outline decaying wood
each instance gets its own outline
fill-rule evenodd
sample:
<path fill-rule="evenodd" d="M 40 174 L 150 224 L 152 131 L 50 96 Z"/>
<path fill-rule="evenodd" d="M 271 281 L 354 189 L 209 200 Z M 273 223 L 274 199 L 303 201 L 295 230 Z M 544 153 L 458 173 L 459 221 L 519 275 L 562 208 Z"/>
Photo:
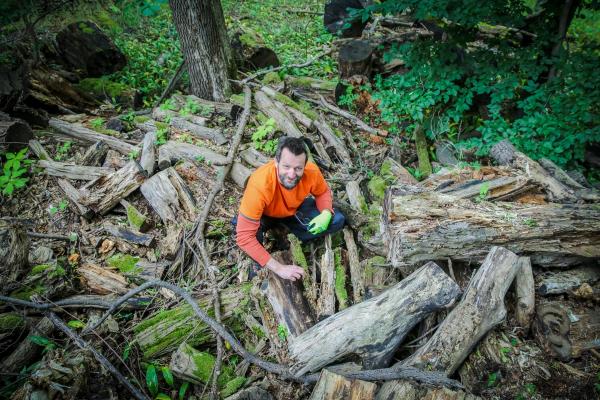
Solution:
<path fill-rule="evenodd" d="M 285 78 L 286 87 L 293 87 L 305 89 L 311 89 L 315 91 L 320 91 L 324 93 L 332 93 L 335 88 L 336 84 L 333 80 L 323 80 L 305 76 L 300 77 L 289 75 L 288 74 Z M 325 53 L 321 53 L 322 56 Z M 332 51 L 330 49 L 329 53 Z"/>
<path fill-rule="evenodd" d="M 161 279 L 164 272 L 170 264 L 169 262 L 152 262 L 141 260 L 136 263 L 136 269 L 140 269 L 136 274 L 136 278 L 139 278 L 145 281 L 149 281 L 159 279 Z"/>
<path fill-rule="evenodd" d="M 334 291 L 335 277 L 335 271 L 334 254 L 332 249 L 331 236 L 326 234 L 325 239 L 325 250 L 321 260 L 320 267 L 321 282 L 320 287 L 320 294 L 318 300 L 317 309 L 318 317 L 319 319 L 335 314 L 335 295 Z"/>
<path fill-rule="evenodd" d="M 293 119 L 289 113 L 283 111 L 275 105 L 275 101 L 270 98 L 267 94 L 262 91 L 256 91 L 254 94 L 256 104 L 260 111 L 274 120 L 276 124 L 287 136 L 296 137 L 302 137 L 303 133 L 298 128 L 295 124 Z"/>
<path fill-rule="evenodd" d="M 485 249 L 492 245 L 501 245 L 521 255 L 532 257 L 532 263 L 548 266 L 563 266 L 581 262 L 584 258 L 600 257 L 600 217 L 595 206 L 583 204 L 563 206 L 555 204 L 533 205 L 506 203 L 474 202 L 434 192 L 412 193 L 406 187 L 389 189 L 384 208 L 384 240 L 393 266 L 409 271 L 414 266 L 431 259 L 447 259 L 469 261 L 482 260 L 485 256 Z"/>
<path fill-rule="evenodd" d="M 495 145 L 490 151 L 490 156 L 497 162 L 502 165 L 510 164 L 524 172 L 527 177 L 538 184 L 545 189 L 550 201 L 561 202 L 574 202 L 577 198 L 573 190 L 565 185 L 555 178 L 538 163 L 522 153 L 516 150 L 512 144 L 508 140 L 503 140 Z"/>
<path fill-rule="evenodd" d="M 504 320 L 506 316 L 506 309 L 504 305 L 504 297 L 514 278 L 520 266 L 517 255 L 501 247 L 492 247 L 488 255 L 470 282 L 460 302 L 447 316 L 428 342 L 407 359 L 401 362 L 401 365 L 430 369 L 443 372 L 448 376 L 454 373 L 470 353 L 476 344 L 486 333 Z"/>
<path fill-rule="evenodd" d="M 600 280 L 600 268 L 597 266 L 587 266 L 583 267 L 561 271 L 551 274 L 541 279 L 537 286 L 538 293 L 544 296 L 556 294 L 567 293 L 579 287 L 585 283 L 592 284 Z"/>
<path fill-rule="evenodd" d="M 313 120 L 310 118 L 305 114 L 298 110 L 294 108 L 289 106 L 285 106 L 286 111 L 291 115 L 293 116 L 295 120 L 303 126 L 308 129 L 312 129 L 313 127 Z"/>
<path fill-rule="evenodd" d="M 81 180 L 92 181 L 100 177 L 107 176 L 114 172 L 114 169 L 105 167 L 83 166 L 69 163 L 47 160 L 38 160 L 37 166 L 44 169 L 46 174 L 60 178 L 74 180 Z"/>
<path fill-rule="evenodd" d="M 182 217 L 185 216 L 190 221 L 194 220 L 196 213 L 195 208 L 196 204 L 193 196 L 186 184 L 174 168 L 167 168 L 153 176 L 141 185 L 141 191 L 148 202 L 164 223 L 173 223 L 177 224 L 182 222 Z"/>
<path fill-rule="evenodd" d="M 108 223 L 103 226 L 105 231 L 109 234 L 113 236 L 124 240 L 131 243 L 146 246 L 154 246 L 154 237 L 151 235 L 135 232 L 124 227 L 116 226 Z"/>
<path fill-rule="evenodd" d="M 488 193 L 495 191 L 501 191 L 503 196 L 506 196 L 510 193 L 514 192 L 514 188 L 518 188 L 522 186 L 520 184 L 521 180 L 515 177 L 504 176 L 489 180 L 474 180 L 467 182 L 463 185 L 446 189 L 440 190 L 440 193 L 448 194 L 460 199 L 467 199 L 479 196 L 487 197 Z"/>
<path fill-rule="evenodd" d="M 342 140 L 336 136 L 332 129 L 322 116 L 313 122 L 315 126 L 319 132 L 323 137 L 328 144 L 334 148 L 339 158 L 343 165 L 348 166 L 353 165 L 352 157 L 346 147 Z"/>
<path fill-rule="evenodd" d="M 126 279 L 121 275 L 108 269 L 92 264 L 84 264 L 78 268 L 78 273 L 81 275 L 84 285 L 90 292 L 103 295 L 110 294 L 122 294 L 128 292 L 128 284 Z"/>
<path fill-rule="evenodd" d="M 268 157 L 261 153 L 252 146 L 248 146 L 247 148 L 240 153 L 241 158 L 247 163 L 253 167 L 257 168 L 265 164 L 269 161 Z"/>
<path fill-rule="evenodd" d="M 409 380 L 403 380 L 401 381 L 390 381 L 383 385 L 377 393 L 374 400 L 390 400 L 394 399 L 403 400 L 420 400 L 424 399 L 431 400 L 479 400 L 482 398 L 463 391 L 456 391 L 446 388 L 431 388 L 424 385 L 419 385 L 414 383 Z"/>
<path fill-rule="evenodd" d="M 81 203 L 90 208 L 98 214 L 103 215 L 109 211 L 124 198 L 140 187 L 146 178 L 145 173 L 136 161 L 132 160 L 120 169 L 108 175 L 99 178 L 89 183 L 81 190 L 82 194 Z"/>
<path fill-rule="evenodd" d="M 79 164 L 87 166 L 97 166 L 102 165 L 103 161 L 106 156 L 109 149 L 108 145 L 102 141 L 98 141 L 89 147 L 84 154 L 79 162 Z"/>
<path fill-rule="evenodd" d="M 526 331 L 529 329 L 535 310 L 535 293 L 534 280 L 531 263 L 528 257 L 519 257 L 519 265 L 515 280 L 515 289 L 517 302 L 516 307 L 516 319 L 520 326 L 524 327 Z"/>
<path fill-rule="evenodd" d="M 179 224 L 176 224 L 170 221 L 166 226 L 166 235 L 162 237 L 160 241 L 159 247 L 161 254 L 167 259 L 172 261 L 177 254 L 179 247 L 182 242 L 184 235 L 184 227 Z"/>
<path fill-rule="evenodd" d="M 352 286 L 353 290 L 353 299 L 355 304 L 360 302 L 363 299 L 365 291 L 363 277 L 363 270 L 361 269 L 358 249 L 354 240 L 354 235 L 351 229 L 346 226 L 343 230 L 344 240 L 346 246 Z"/>
<path fill-rule="evenodd" d="M 122 199 L 120 203 L 125 209 L 127 215 L 127 219 L 130 227 L 134 229 L 137 232 L 141 232 L 145 233 L 152 228 L 152 224 L 148 220 L 146 216 L 141 212 L 132 204 L 126 200 Z"/>
<path fill-rule="evenodd" d="M 240 188 L 245 188 L 246 183 L 252 172 L 249 168 L 238 162 L 233 162 L 229 175 L 232 181 L 236 183 Z"/>
<path fill-rule="evenodd" d="M 538 159 L 538 161 L 542 167 L 546 169 L 553 177 L 565 185 L 573 189 L 585 189 L 585 187 L 576 181 L 572 178 L 562 169 L 550 160 L 545 158 Z"/>
<path fill-rule="evenodd" d="M 67 198 L 74 206 L 78 214 L 87 219 L 89 219 L 95 214 L 92 210 L 85 206 L 81 203 L 81 199 L 82 195 L 80 191 L 73 186 L 70 182 L 64 179 L 58 178 L 57 182 L 60 188 L 63 192 Z"/>
<path fill-rule="evenodd" d="M 333 400 L 337 399 L 360 400 L 372 400 L 377 390 L 377 383 L 358 380 L 351 380 L 325 369 L 321 372 L 319 380 L 316 384 L 311 395 L 310 400 Z"/>
<path fill-rule="evenodd" d="M 392 158 L 388 157 L 383 161 L 382 165 L 386 165 L 390 167 L 385 174 L 390 176 L 384 176 L 384 178 L 387 178 L 393 181 L 394 184 L 404 184 L 415 185 L 419 183 L 414 176 L 405 168 L 398 162 Z"/>
<path fill-rule="evenodd" d="M 218 145 L 224 145 L 228 140 L 223 135 L 221 130 L 200 125 L 178 116 L 170 116 L 168 124 L 172 127 L 190 132 L 195 137 L 202 139 L 210 140 L 214 142 Z M 157 108 L 153 112 L 153 118 L 159 120 L 163 117 L 162 110 Z"/>
<path fill-rule="evenodd" d="M 367 205 L 364 197 L 360 188 L 358 181 L 351 180 L 346 183 L 346 192 L 349 201 L 352 207 L 358 212 L 365 213 Z"/>
<path fill-rule="evenodd" d="M 429 153 L 428 146 L 423 128 L 420 124 L 414 129 L 414 138 L 418 159 L 419 169 L 423 177 L 427 177 L 432 174 L 433 170 L 429 158 Z"/>
<path fill-rule="evenodd" d="M 14 351 L 3 360 L 0 365 L 0 369 L 5 373 L 15 373 L 21 371 L 22 368 L 31 364 L 36 358 L 42 350 L 42 347 L 36 344 L 32 341 L 24 338 L 14 350 Z M 54 326 L 51 321 L 46 318 L 42 318 L 31 330 L 30 335 L 44 337 L 48 337 L 53 331 Z"/>
<path fill-rule="evenodd" d="M 330 166 L 334 163 L 333 162 L 330 157 L 325 148 L 324 144 L 320 141 L 315 141 L 317 142 L 313 142 L 313 144 L 318 155 L 321 159 L 323 161 L 329 166 Z"/>
<path fill-rule="evenodd" d="M 152 176 L 154 172 L 154 168 L 156 161 L 156 151 L 155 153 L 156 145 L 155 143 L 157 138 L 156 132 L 146 132 L 142 144 L 142 150 L 141 154 L 140 163 L 141 167 L 147 172 L 148 176 Z"/>
<path fill-rule="evenodd" d="M 459 294 L 460 290 L 457 284 L 451 279 L 434 263 L 430 262 L 396 285 L 376 297 L 354 305 L 320 322 L 296 338 L 289 346 L 289 353 L 294 361 L 293 372 L 297 375 L 316 370 L 338 359 L 353 354 L 359 355 L 362 359 L 364 368 L 370 369 L 385 366 L 391 359 L 395 350 L 409 331 L 428 314 L 451 304 Z"/>
<path fill-rule="evenodd" d="M 180 305 L 172 309 L 150 317 L 141 322 L 134 327 L 135 339 L 146 357 L 157 357 L 175 351 L 183 341 L 195 345 L 214 342 L 214 334 L 208 325 L 198 320 L 195 316 L 189 305 Z M 231 285 L 219 292 L 222 319 L 224 324 L 231 326 L 232 319 L 240 309 L 240 304 L 249 297 L 250 286 L 246 284 L 241 286 Z M 198 297 L 195 301 L 202 309 L 206 310 L 212 305 L 211 294 L 207 294 Z"/>
<path fill-rule="evenodd" d="M 118 152 L 114 150 L 110 149 L 109 149 L 105 157 L 104 162 L 102 166 L 105 167 L 112 168 L 116 170 L 121 168 L 125 166 L 126 162 L 122 155 Z"/>
<path fill-rule="evenodd" d="M 55 118 L 51 118 L 48 125 L 62 134 L 66 135 L 76 140 L 86 143 L 93 144 L 99 141 L 103 141 L 111 148 L 125 155 L 129 155 L 131 152 L 135 151 L 136 147 L 130 144 L 111 136 L 99 133 L 80 125 L 71 123 Z"/>
<path fill-rule="evenodd" d="M 299 335 L 315 324 L 315 319 L 312 313 L 306 298 L 304 298 L 300 281 L 291 281 L 280 278 L 275 274 L 269 271 L 269 278 L 263 283 L 261 290 L 266 293 L 266 297 L 270 303 L 280 325 L 283 325 L 286 329 L 288 340 L 292 341 Z M 272 254 L 273 257 L 282 259 L 286 255 L 280 254 Z"/>
<path fill-rule="evenodd" d="M 191 162 L 209 162 L 216 165 L 222 165 L 226 162 L 226 157 L 207 148 L 198 146 L 191 144 L 174 141 L 169 141 L 159 147 L 159 167 L 161 170 L 169 167 L 180 160 L 187 160 Z"/>
<path fill-rule="evenodd" d="M 27 146 L 28 142 L 33 138 L 33 132 L 27 123 L 19 120 L 0 120 L 0 149 L 4 151 L 8 150 L 11 151 L 15 151 Z"/>
<path fill-rule="evenodd" d="M 29 141 L 29 147 L 33 152 L 39 160 L 52 160 L 52 158 L 48 153 L 43 146 L 38 140 L 33 139 Z"/>
<path fill-rule="evenodd" d="M 212 356 L 206 356 L 206 354 L 197 350 L 189 344 L 184 342 L 178 348 L 172 355 L 169 367 L 174 374 L 181 379 L 199 384 L 208 382 L 211 376 L 206 370 L 206 367 L 197 363 L 195 359 L 204 360 L 208 357 L 208 359 L 212 359 Z M 204 354 L 205 358 L 201 356 Z"/>
<path fill-rule="evenodd" d="M 2 226 L 4 221 L 0 221 L 0 265 L 3 265 L 0 269 L 0 280 L 5 283 L 11 283 L 16 281 L 19 277 L 25 273 L 28 265 L 28 256 L 30 248 L 30 241 L 25 227 L 17 223 L 10 225 Z"/>
<path fill-rule="evenodd" d="M 371 76 L 371 63 L 373 51 L 373 48 L 369 41 L 357 39 L 348 42 L 341 46 L 338 55 L 338 67 L 341 79 L 346 79 L 356 75 L 363 75 L 367 77 Z"/>

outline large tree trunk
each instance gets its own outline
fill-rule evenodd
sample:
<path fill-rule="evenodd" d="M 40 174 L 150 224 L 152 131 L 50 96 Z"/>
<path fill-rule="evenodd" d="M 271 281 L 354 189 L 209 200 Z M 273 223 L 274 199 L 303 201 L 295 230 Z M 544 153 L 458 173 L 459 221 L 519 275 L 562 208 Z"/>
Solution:
<path fill-rule="evenodd" d="M 231 91 L 228 79 L 233 76 L 233 59 L 226 30 L 220 0 L 169 0 L 173 13 L 173 19 L 179 35 L 182 50 L 190 78 L 191 92 L 201 98 L 218 101 L 223 101 L 228 98 Z"/>
<path fill-rule="evenodd" d="M 295 338 L 289 345 L 289 355 L 295 362 L 292 369 L 295 374 L 300 375 L 310 371 L 315 371 L 347 355 L 355 354 L 360 355 L 366 368 L 377 368 L 387 365 L 397 347 L 409 331 L 427 315 L 451 304 L 459 294 L 460 290 L 457 284 L 434 263 L 428 263 L 410 276 L 378 296 L 350 307 L 322 321 Z"/>
<path fill-rule="evenodd" d="M 389 251 L 389 258 L 393 265 L 407 273 L 423 262 L 448 258 L 464 261 L 482 261 L 491 245 L 501 245 L 521 255 L 529 256 L 534 264 L 559 267 L 577 263 L 587 259 L 600 257 L 600 219 L 596 205 L 572 204 L 568 205 L 550 204 L 536 206 L 507 203 L 474 202 L 435 192 L 416 193 L 406 186 L 388 192 L 384 212 L 384 240 Z"/>

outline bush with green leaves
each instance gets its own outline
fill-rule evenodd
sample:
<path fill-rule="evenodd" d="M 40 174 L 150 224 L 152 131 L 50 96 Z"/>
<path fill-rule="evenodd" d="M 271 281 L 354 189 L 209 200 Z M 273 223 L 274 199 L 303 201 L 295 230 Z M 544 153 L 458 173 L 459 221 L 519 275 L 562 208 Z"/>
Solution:
<path fill-rule="evenodd" d="M 493 144 L 503 139 L 509 139 L 516 147 L 535 159 L 545 157 L 564 167 L 573 168 L 581 165 L 586 146 L 600 141 L 600 75 L 596 73 L 600 51 L 600 43 L 580 36 L 579 41 L 551 56 L 547 53 L 556 43 L 556 37 L 541 29 L 534 31 L 535 38 L 526 45 L 518 42 L 512 37 L 508 28 L 517 29 L 525 23 L 525 16 L 532 12 L 523 1 L 503 1 L 483 3 L 470 0 L 451 8 L 452 1 L 426 1 L 392 0 L 370 7 L 369 12 L 395 12 L 412 10 L 414 17 L 435 19 L 447 35 L 445 40 L 430 38 L 394 46 L 385 54 L 385 60 L 402 59 L 409 72 L 383 77 L 376 77 L 373 98 L 380 100 L 381 122 L 387 124 L 391 132 L 411 134 L 416 124 L 423 124 L 430 139 L 451 139 L 463 148 L 477 148 L 477 155 L 485 155 Z M 502 24 L 505 32 L 485 39 L 477 36 L 479 31 L 491 24 Z"/>

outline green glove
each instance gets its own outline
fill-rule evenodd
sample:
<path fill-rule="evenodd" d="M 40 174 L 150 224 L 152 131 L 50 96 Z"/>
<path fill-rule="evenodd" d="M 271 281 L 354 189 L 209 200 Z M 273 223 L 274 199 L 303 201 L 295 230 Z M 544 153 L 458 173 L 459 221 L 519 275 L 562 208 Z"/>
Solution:
<path fill-rule="evenodd" d="M 308 231 L 314 235 L 324 232 L 328 227 L 330 223 L 332 218 L 332 214 L 330 210 L 325 209 L 316 217 L 311 220 L 308 225 Z"/>

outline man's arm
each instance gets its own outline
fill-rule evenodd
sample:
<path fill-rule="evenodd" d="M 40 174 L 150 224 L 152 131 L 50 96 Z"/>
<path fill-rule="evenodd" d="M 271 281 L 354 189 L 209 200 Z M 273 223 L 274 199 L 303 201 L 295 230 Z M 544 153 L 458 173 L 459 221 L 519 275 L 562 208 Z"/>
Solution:
<path fill-rule="evenodd" d="M 239 247 L 260 265 L 269 269 L 279 276 L 284 279 L 295 280 L 301 278 L 304 273 L 303 268 L 295 265 L 284 265 L 275 260 L 258 241 L 256 238 L 256 234 L 260 226 L 260 222 L 246 217 L 240 213 L 238 215 L 236 231 L 236 241 Z"/>

